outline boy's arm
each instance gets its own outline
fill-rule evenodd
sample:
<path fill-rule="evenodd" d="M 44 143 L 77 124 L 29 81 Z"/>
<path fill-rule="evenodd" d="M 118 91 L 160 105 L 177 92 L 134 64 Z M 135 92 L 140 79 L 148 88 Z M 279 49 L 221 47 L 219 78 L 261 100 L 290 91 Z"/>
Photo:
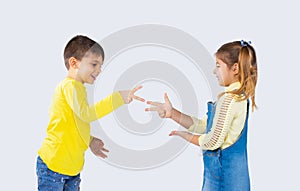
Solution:
<path fill-rule="evenodd" d="M 132 90 L 128 90 L 115 92 L 107 97 L 98 102 L 94 105 L 92 107 L 96 112 L 97 117 L 94 120 L 98 119 L 108 114 L 122 106 L 124 104 L 129 104 L 134 99 L 136 99 L 140 101 L 144 101 L 144 99 L 139 97 L 134 94 L 137 90 L 141 88 L 141 87 L 137 89 L 135 88 Z"/>
<path fill-rule="evenodd" d="M 87 97 L 85 92 L 80 91 L 80 89 L 76 89 L 75 87 L 64 88 L 64 93 L 66 100 L 68 104 L 71 108 L 75 115 L 83 121 L 89 123 L 102 117 L 108 114 L 114 110 L 118 108 L 124 104 L 124 102 L 119 92 L 116 92 L 110 95 L 98 102 L 93 105 L 89 105 L 87 101 Z"/>
<path fill-rule="evenodd" d="M 124 103 L 127 104 L 131 103 L 133 100 L 133 99 L 144 102 L 145 101 L 144 99 L 140 97 L 135 95 L 136 91 L 137 91 L 142 88 L 142 86 L 138 86 L 130 90 L 128 90 L 115 92 L 106 98 L 95 104 L 94 106 L 97 116 L 97 118 L 93 120 L 95 120 L 100 118 L 106 115 L 115 110 L 124 104 Z"/>
<path fill-rule="evenodd" d="M 78 84 L 74 83 L 70 83 L 65 85 L 63 89 L 66 100 L 68 104 L 76 115 L 78 117 L 85 122 L 89 123 L 102 117 L 117 109 L 125 103 L 130 103 L 134 99 L 138 100 L 143 101 L 143 99 L 133 94 L 137 91 L 143 87 L 139 86 L 131 90 L 125 91 L 115 92 L 93 105 L 89 105 L 87 101 L 87 96 L 85 90 L 81 88 Z"/>
<path fill-rule="evenodd" d="M 125 103 L 122 97 L 119 92 L 114 92 L 114 93 L 110 95 L 98 102 L 92 106 L 90 106 L 92 111 L 93 110 L 94 110 L 96 114 L 96 118 L 91 121 L 93 121 L 102 117 L 108 114 L 122 106 Z"/>

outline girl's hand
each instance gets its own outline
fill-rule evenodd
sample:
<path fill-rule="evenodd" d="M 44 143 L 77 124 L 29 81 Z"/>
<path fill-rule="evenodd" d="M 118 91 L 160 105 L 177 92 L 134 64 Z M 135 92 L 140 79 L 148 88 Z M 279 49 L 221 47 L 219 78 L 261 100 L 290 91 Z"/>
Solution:
<path fill-rule="evenodd" d="M 147 105 L 148 104 L 155 107 L 146 108 L 145 111 L 156 111 L 161 118 L 171 118 L 172 116 L 172 112 L 173 108 L 171 103 L 167 95 L 167 93 L 164 94 L 164 99 L 165 103 L 161 103 L 157 102 L 147 101 Z"/>
<path fill-rule="evenodd" d="M 107 158 L 107 155 L 103 153 L 105 152 L 109 152 L 109 149 L 108 151 L 105 147 L 104 149 L 104 145 L 103 141 L 97 138 L 93 137 L 91 141 L 89 146 L 94 155 L 98 156 L 96 157 Z"/>
<path fill-rule="evenodd" d="M 182 131 L 178 131 L 174 130 L 170 132 L 169 136 L 177 136 L 184 137 L 184 135 L 190 134 L 188 132 Z"/>
<path fill-rule="evenodd" d="M 145 101 L 145 99 L 135 95 L 135 92 L 142 88 L 142 86 L 140 85 L 138 86 L 137 86 L 131 90 L 119 91 L 125 103 L 126 104 L 127 104 L 131 103 L 133 99 L 143 102 Z"/>

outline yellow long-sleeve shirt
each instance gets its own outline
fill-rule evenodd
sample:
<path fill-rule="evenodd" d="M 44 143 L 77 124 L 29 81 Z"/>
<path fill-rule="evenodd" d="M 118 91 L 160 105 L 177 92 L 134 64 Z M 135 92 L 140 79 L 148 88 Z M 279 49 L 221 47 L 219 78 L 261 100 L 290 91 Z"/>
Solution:
<path fill-rule="evenodd" d="M 194 117 L 192 117 L 194 123 L 188 130 L 191 132 L 193 132 L 201 134 L 198 141 L 200 146 L 203 150 L 214 150 L 218 148 L 224 149 L 230 146 L 235 143 L 244 127 L 246 117 L 247 109 L 247 100 L 240 101 L 236 101 L 233 94 L 226 93 L 220 97 L 217 102 L 216 109 L 211 130 L 205 135 L 206 128 L 206 124 L 207 116 L 203 117 L 202 119 L 198 119 Z M 240 82 L 234 82 L 230 86 L 226 88 L 226 92 L 231 91 L 240 87 Z"/>
<path fill-rule="evenodd" d="M 90 122 L 100 118 L 106 115 L 124 104 L 124 102 L 120 94 L 117 91 L 109 96 L 93 105 L 89 105 L 87 99 L 87 95 L 85 86 L 82 83 L 70 78 L 65 78 L 55 89 L 53 100 L 51 104 L 49 113 L 50 119 L 47 130 L 47 135 L 43 142 L 41 147 L 38 152 L 39 155 L 48 167 L 50 169 L 59 173 L 72 176 L 78 174 L 82 170 L 84 163 L 84 154 L 89 146 L 90 138 Z"/>

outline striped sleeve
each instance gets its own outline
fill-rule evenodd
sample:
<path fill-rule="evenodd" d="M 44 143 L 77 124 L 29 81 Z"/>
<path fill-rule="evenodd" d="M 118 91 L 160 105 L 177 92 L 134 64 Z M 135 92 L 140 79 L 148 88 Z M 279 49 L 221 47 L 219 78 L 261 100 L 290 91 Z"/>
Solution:
<path fill-rule="evenodd" d="M 233 120 L 235 114 L 232 111 L 233 106 L 235 102 L 234 96 L 231 94 L 225 94 L 218 100 L 211 130 L 206 134 L 200 136 L 199 139 L 199 143 L 200 147 L 204 150 L 214 150 L 220 147 L 221 147 L 224 142 L 225 138 L 228 133 L 231 124 Z"/>

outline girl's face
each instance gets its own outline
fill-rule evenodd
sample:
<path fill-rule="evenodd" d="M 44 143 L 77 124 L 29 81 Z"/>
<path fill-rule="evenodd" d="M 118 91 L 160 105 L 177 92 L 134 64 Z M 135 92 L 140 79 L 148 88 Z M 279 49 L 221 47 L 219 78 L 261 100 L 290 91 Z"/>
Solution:
<path fill-rule="evenodd" d="M 238 65 L 237 63 L 235 64 L 230 68 L 228 68 L 227 64 L 221 60 L 216 57 L 216 66 L 214 70 L 214 73 L 216 76 L 220 86 L 228 87 L 231 83 L 238 81 L 238 76 L 237 78 L 238 70 Z"/>

